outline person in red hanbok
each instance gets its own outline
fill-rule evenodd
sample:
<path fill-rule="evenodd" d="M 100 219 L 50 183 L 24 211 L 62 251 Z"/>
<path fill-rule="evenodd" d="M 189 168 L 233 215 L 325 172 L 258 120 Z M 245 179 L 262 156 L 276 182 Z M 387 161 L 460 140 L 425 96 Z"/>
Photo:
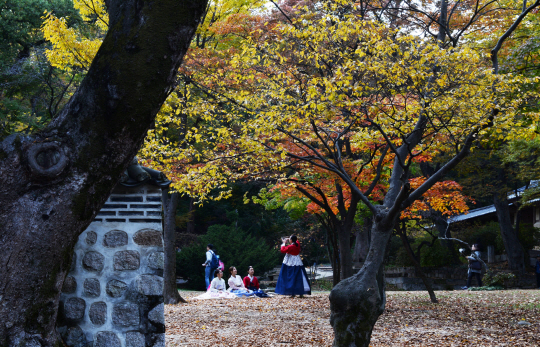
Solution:
<path fill-rule="evenodd" d="M 300 254 L 301 248 L 296 235 L 292 235 L 291 237 L 282 239 L 281 252 L 285 254 L 278 280 L 276 286 L 275 293 L 283 295 L 289 295 L 293 296 L 298 295 L 311 294 L 311 287 L 306 272 L 299 254 Z"/>
<path fill-rule="evenodd" d="M 248 289 L 255 291 L 260 289 L 260 286 L 258 280 L 254 275 L 254 269 L 251 265 L 248 270 L 248 275 L 244 277 L 243 282 L 245 287 Z"/>

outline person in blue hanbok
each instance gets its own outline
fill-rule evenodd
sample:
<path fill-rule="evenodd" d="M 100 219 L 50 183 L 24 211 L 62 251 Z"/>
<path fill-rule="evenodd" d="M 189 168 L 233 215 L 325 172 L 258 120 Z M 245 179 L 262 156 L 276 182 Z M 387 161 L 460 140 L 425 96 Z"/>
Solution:
<path fill-rule="evenodd" d="M 306 272 L 299 254 L 300 254 L 301 248 L 296 235 L 293 235 L 289 238 L 282 238 L 281 253 L 285 253 L 285 254 L 278 280 L 276 286 L 275 293 L 283 295 L 290 295 L 293 297 L 299 294 L 301 298 L 305 294 L 311 294 L 311 287 Z"/>

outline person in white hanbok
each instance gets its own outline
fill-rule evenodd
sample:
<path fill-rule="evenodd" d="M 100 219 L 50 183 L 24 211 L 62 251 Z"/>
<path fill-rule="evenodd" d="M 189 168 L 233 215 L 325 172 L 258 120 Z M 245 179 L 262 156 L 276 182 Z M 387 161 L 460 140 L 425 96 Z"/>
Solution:
<path fill-rule="evenodd" d="M 223 272 L 219 269 L 214 271 L 215 278 L 211 281 L 209 289 L 208 288 L 207 292 L 194 298 L 199 300 L 208 299 L 222 299 L 236 298 L 237 296 L 227 291 L 226 288 L 225 282 L 223 278 Z"/>
<path fill-rule="evenodd" d="M 237 269 L 233 266 L 232 265 L 229 269 L 231 276 L 228 281 L 229 287 L 228 291 L 234 294 L 239 297 L 246 296 L 254 296 L 253 291 L 249 290 L 245 287 L 242 279 L 241 276 L 237 275 Z"/>

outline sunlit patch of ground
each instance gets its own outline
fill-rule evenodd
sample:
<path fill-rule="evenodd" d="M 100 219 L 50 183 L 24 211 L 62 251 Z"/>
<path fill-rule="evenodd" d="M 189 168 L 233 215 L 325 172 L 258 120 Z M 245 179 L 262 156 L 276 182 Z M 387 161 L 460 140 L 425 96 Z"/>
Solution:
<path fill-rule="evenodd" d="M 540 290 L 513 291 L 478 292 L 460 291 L 436 292 L 440 304 L 431 304 L 426 292 L 388 292 L 386 311 L 380 318 L 373 332 L 371 346 L 540 346 Z M 277 297 L 265 299 L 253 298 L 229 300 L 192 300 L 199 292 L 180 292 L 189 304 L 164 306 L 167 332 L 167 346 L 331 346 L 333 334 L 329 321 L 330 315 L 328 293 L 320 293 L 302 298 Z"/>

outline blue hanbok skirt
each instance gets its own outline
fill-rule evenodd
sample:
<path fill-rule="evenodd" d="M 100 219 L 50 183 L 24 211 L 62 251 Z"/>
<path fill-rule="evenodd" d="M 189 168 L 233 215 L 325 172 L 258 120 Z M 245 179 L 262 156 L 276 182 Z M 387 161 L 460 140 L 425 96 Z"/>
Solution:
<path fill-rule="evenodd" d="M 311 288 L 307 274 L 300 258 L 297 254 L 295 257 L 287 253 L 283 262 L 276 286 L 275 293 L 283 295 L 298 295 L 311 294 Z"/>

